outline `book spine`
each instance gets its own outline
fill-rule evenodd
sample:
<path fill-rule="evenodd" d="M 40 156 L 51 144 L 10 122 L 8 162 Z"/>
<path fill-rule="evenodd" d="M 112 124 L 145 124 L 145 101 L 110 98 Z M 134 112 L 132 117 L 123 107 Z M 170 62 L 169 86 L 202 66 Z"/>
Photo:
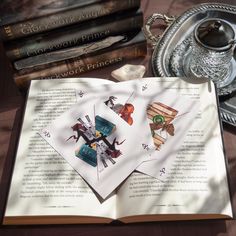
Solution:
<path fill-rule="evenodd" d="M 6 46 L 6 53 L 8 57 L 11 61 L 17 60 L 23 58 L 35 56 L 46 53 L 65 48 L 71 47 L 88 43 L 95 40 L 99 40 L 112 35 L 133 30 L 137 28 L 141 28 L 143 23 L 143 16 L 141 12 L 128 18 L 123 19 L 99 25 L 96 25 L 96 22 L 85 28 L 72 28 L 66 29 L 60 32 L 37 37 L 22 41 L 21 43 L 14 42 L 13 44 Z"/>
<path fill-rule="evenodd" d="M 63 63 L 59 63 L 59 65 L 49 68 L 44 69 L 27 74 L 20 75 L 16 73 L 14 76 L 15 84 L 20 88 L 27 88 L 31 80 L 36 79 L 56 79 L 61 78 L 76 77 L 86 72 L 90 71 L 111 65 L 116 63 L 120 63 L 135 58 L 146 56 L 147 51 L 146 40 L 133 45 L 119 48 L 114 50 L 102 53 L 101 54 L 74 60 L 69 60 Z"/>
<path fill-rule="evenodd" d="M 101 50 L 108 49 L 114 45 L 115 45 L 120 42 L 120 43 L 126 39 L 124 35 L 120 35 L 116 36 L 112 36 L 108 37 L 103 40 L 97 41 L 79 46 L 64 49 L 51 52 L 35 56 L 22 59 L 15 62 L 14 61 L 14 66 L 16 70 L 36 70 L 40 68 L 41 67 L 45 67 L 45 69 L 48 65 L 49 67 L 53 64 L 51 63 L 56 63 L 64 60 L 71 59 L 86 55 L 88 54 L 100 52 Z"/>
<path fill-rule="evenodd" d="M 102 0 L 79 0 L 81 1 L 73 0 L 56 0 L 58 1 L 52 0 L 43 1 L 41 0 L 35 0 L 31 1 L 17 0 L 11 1 L 13 0 L 2 0 L 0 6 L 0 26 L 16 23 L 22 21 L 55 13 L 71 9 L 77 7 L 88 6 L 86 5 L 97 3 L 101 1 Z"/>
<path fill-rule="evenodd" d="M 57 13 L 47 16 L 21 22 L 4 26 L 0 28 L 0 38 L 4 41 L 30 36 L 31 35 L 48 31 L 58 28 L 78 23 L 83 22 L 87 20 L 93 19 L 110 14 L 132 8 L 140 7 L 140 0 L 128 0 L 124 1 L 114 0 L 104 1 L 100 3 L 94 4 L 89 5 L 85 7 L 75 8 L 70 10 Z"/>

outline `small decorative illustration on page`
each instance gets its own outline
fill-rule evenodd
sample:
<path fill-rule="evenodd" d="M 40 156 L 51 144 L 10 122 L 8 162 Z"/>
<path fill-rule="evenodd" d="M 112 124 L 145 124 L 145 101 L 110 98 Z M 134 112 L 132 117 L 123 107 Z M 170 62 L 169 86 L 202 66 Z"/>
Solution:
<path fill-rule="evenodd" d="M 109 96 L 109 98 L 103 103 L 106 105 L 110 108 L 116 113 L 130 125 L 134 124 L 133 123 L 132 113 L 134 112 L 134 105 L 129 101 L 132 97 L 134 93 L 133 91 L 128 98 L 125 102 L 126 103 L 120 103 L 118 97 L 116 96 Z M 118 102 L 117 100 L 118 98 Z"/>
<path fill-rule="evenodd" d="M 75 140 L 76 144 L 78 142 L 81 137 L 83 139 L 85 143 L 81 146 L 76 148 L 75 152 L 75 156 L 79 158 L 87 163 L 92 166 L 95 167 L 97 166 L 97 160 L 96 147 L 95 143 L 96 141 L 95 128 L 90 119 L 88 115 L 85 116 L 86 119 L 86 123 L 81 117 L 77 119 L 78 123 L 75 124 L 71 127 L 75 134 L 69 137 L 66 141 L 68 141 L 71 139 Z"/>
<path fill-rule="evenodd" d="M 110 164 L 112 165 L 116 164 L 116 161 L 122 154 L 121 150 L 116 147 L 122 145 L 125 141 L 125 139 L 121 141 L 118 141 L 116 136 L 115 138 L 116 132 L 116 125 L 98 115 L 95 117 L 96 131 L 96 146 L 98 161 L 98 171 L 100 172 L 104 170 L 104 168 L 108 168 Z"/>
<path fill-rule="evenodd" d="M 161 145 L 163 145 L 168 138 L 168 136 L 174 136 L 174 130 L 175 132 L 174 124 L 172 123 L 178 113 L 178 111 L 162 103 L 158 102 L 154 102 L 154 103 L 148 105 L 147 110 L 147 116 L 148 118 L 151 131 L 155 146 L 156 146 L 156 150 L 160 150 L 161 149 Z"/>

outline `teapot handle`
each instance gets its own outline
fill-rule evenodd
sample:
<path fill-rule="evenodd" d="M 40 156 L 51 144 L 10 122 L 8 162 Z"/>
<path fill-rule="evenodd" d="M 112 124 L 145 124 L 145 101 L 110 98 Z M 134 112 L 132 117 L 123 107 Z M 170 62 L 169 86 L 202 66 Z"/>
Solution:
<path fill-rule="evenodd" d="M 151 28 L 154 22 L 158 20 L 160 20 L 164 21 L 166 25 L 166 29 L 165 30 L 177 19 L 173 16 L 168 17 L 168 16 L 164 15 L 166 14 L 155 13 L 148 17 L 144 26 L 144 32 L 146 36 L 146 38 L 150 40 L 153 47 L 154 48 L 161 37 L 161 35 L 153 35 L 151 31 Z M 164 30 L 163 34 L 165 32 Z"/>

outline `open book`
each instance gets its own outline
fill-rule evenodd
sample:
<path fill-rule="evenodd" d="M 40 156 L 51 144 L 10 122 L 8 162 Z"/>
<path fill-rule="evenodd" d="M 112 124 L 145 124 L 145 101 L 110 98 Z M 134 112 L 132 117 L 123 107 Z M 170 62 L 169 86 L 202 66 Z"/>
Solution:
<path fill-rule="evenodd" d="M 72 106 L 83 93 L 80 89 L 81 84 L 93 87 L 102 83 L 109 83 L 109 81 L 90 78 L 84 79 L 35 80 L 31 82 L 16 158 L 3 224 L 53 224 L 94 223 L 108 223 L 114 220 L 119 220 L 126 223 L 135 222 L 173 220 L 188 220 L 199 219 L 232 218 L 232 213 L 223 145 L 215 91 L 213 84 L 205 83 L 198 84 L 188 83 L 179 78 L 147 78 L 141 80 L 145 86 L 150 83 L 163 92 L 168 90 L 179 93 L 186 98 L 198 101 L 200 105 L 199 112 L 188 126 L 183 126 L 187 131 L 178 151 L 170 152 L 171 160 L 168 176 L 163 180 L 156 178 L 155 170 L 147 176 L 147 166 L 141 164 L 139 170 L 131 175 L 111 194 L 105 199 L 100 198 L 71 166 L 38 135 L 39 131 L 49 124 Z M 173 116 L 177 115 L 175 109 L 169 109 Z M 160 106 L 159 103 L 152 106 Z M 146 164 L 154 162 L 150 160 Z"/>

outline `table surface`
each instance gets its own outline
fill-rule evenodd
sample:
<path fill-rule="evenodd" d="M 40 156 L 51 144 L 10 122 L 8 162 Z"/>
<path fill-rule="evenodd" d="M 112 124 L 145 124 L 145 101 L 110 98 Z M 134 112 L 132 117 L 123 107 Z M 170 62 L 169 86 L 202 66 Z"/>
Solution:
<path fill-rule="evenodd" d="M 52 226 L 48 225 L 40 226 L 0 226 L 0 235 L 38 235 L 42 236 L 47 235 L 111 235 L 122 235 L 126 234 L 131 235 L 158 235 L 163 236 L 171 235 L 212 236 L 236 236 L 236 220 L 207 220 L 205 221 L 160 222 L 120 225 L 66 225 Z M 9 62 L 6 58 L 2 44 L 0 42 L 0 182 L 0 215 L 2 220 L 4 211 L 12 168 L 14 160 L 17 141 L 19 134 L 25 99 L 23 94 L 19 92 L 13 81 L 11 68 Z M 188 9 L 197 4 L 211 1 L 203 0 L 142 0 L 141 5 L 144 15 L 144 19 L 156 12 L 165 14 L 178 16 Z M 223 123 L 223 132 L 229 172 L 229 180 L 231 187 L 233 209 L 236 213 L 236 128 Z M 128 61 L 132 64 L 140 64 L 145 65 L 147 71 L 144 77 L 153 76 L 151 69 L 150 61 L 152 50 L 150 46 L 148 48 L 148 54 L 145 58 Z M 84 74 L 83 77 L 98 77 L 111 79 L 110 72 L 118 67 L 115 65 L 109 67 Z M 216 2 L 228 3 L 234 5 L 236 4 L 236 0 L 213 0 Z"/>

